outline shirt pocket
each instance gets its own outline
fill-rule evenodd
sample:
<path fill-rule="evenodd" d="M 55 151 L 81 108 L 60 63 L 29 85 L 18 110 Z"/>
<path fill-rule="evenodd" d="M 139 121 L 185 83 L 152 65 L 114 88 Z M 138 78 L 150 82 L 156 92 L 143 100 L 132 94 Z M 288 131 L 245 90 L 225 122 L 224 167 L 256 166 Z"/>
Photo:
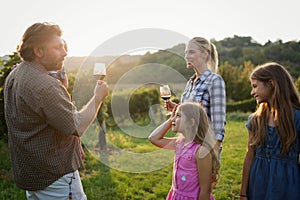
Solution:
<path fill-rule="evenodd" d="M 194 101 L 197 102 L 201 103 L 203 98 L 204 92 L 205 91 L 200 91 L 200 92 L 195 90 L 195 91 L 192 92 L 192 96 L 194 97 Z"/>

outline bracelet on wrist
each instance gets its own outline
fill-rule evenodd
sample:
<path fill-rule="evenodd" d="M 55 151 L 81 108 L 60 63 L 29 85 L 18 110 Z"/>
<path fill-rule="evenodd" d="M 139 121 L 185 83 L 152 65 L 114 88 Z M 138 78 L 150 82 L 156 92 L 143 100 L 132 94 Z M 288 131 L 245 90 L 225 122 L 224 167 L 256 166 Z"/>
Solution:
<path fill-rule="evenodd" d="M 247 197 L 247 195 L 241 194 L 240 193 L 240 197 Z"/>

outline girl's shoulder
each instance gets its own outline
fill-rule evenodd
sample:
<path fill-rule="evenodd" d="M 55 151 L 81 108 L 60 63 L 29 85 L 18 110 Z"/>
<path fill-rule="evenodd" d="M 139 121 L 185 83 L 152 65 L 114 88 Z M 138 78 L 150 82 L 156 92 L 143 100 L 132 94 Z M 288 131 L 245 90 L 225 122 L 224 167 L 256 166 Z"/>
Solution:
<path fill-rule="evenodd" d="M 247 129 L 251 131 L 252 130 L 251 121 L 254 115 L 254 113 L 253 113 L 249 115 L 247 120 L 246 125 Z"/>
<path fill-rule="evenodd" d="M 300 110 L 297 109 L 293 112 L 295 113 L 295 117 L 300 117 Z"/>
<path fill-rule="evenodd" d="M 300 133 L 300 110 L 295 110 L 294 113 L 294 121 L 297 132 L 299 131 Z"/>
<path fill-rule="evenodd" d="M 210 152 L 211 150 L 204 146 L 201 145 L 200 144 L 196 150 L 195 157 L 197 159 L 202 159 L 208 156 L 209 154 L 210 156 Z"/>
<path fill-rule="evenodd" d="M 296 122 L 300 123 L 300 110 L 294 110 L 294 116 L 295 122 Z"/>

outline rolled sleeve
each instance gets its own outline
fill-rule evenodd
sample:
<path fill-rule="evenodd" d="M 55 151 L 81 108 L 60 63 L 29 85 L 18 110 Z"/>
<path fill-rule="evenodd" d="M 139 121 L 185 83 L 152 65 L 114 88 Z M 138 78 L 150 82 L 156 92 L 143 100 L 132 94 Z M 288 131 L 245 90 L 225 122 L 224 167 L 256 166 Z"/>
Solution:
<path fill-rule="evenodd" d="M 210 97 L 211 102 L 210 106 L 211 120 L 211 125 L 216 137 L 216 139 L 222 142 L 224 139 L 225 132 L 226 118 L 226 99 L 225 84 L 223 80 L 220 76 L 217 76 L 213 81 L 212 86 L 210 89 Z"/>
<path fill-rule="evenodd" d="M 60 132 L 66 135 L 76 134 L 76 130 L 81 120 L 81 116 L 77 110 L 75 105 L 71 102 L 70 97 L 66 90 L 59 85 L 56 86 L 58 87 L 51 87 L 47 90 L 43 96 L 42 106 L 43 112 L 46 115 L 47 123 L 53 127 Z"/>

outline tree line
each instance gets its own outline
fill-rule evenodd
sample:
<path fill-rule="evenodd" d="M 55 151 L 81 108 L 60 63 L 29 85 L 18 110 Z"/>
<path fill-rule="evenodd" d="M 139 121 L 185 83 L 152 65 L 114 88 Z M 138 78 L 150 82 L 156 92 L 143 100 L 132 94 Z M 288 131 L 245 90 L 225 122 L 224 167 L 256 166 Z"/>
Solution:
<path fill-rule="evenodd" d="M 220 41 L 212 40 L 217 48 L 219 56 L 219 73 L 223 78 L 226 84 L 227 104 L 227 112 L 240 110 L 243 111 L 253 111 L 256 105 L 254 99 L 250 96 L 251 87 L 249 77 L 252 70 L 258 65 L 271 61 L 280 63 L 290 72 L 294 79 L 297 87 L 300 89 L 300 41 L 291 41 L 284 43 L 280 40 L 273 42 L 269 41 L 263 45 L 256 42 L 250 37 L 243 37 L 235 36 L 231 38 L 226 38 Z M 146 54 L 139 56 L 131 56 L 127 55 L 116 57 L 111 57 L 111 59 L 105 61 L 108 66 L 107 75 L 109 81 L 108 84 L 115 84 L 124 73 L 138 66 L 151 63 L 158 63 L 172 68 L 181 74 L 187 79 L 193 74 L 193 70 L 186 69 L 185 65 L 184 54 L 185 44 L 179 44 L 169 49 L 161 50 L 154 53 L 147 52 Z M 131 96 L 129 108 L 130 116 L 133 120 L 137 120 L 142 117 L 148 116 L 149 106 L 159 102 L 159 95 L 154 88 L 144 87 L 146 88 L 140 88 Z M 3 88 L 5 79 L 11 70 L 12 66 L 20 62 L 20 58 L 15 51 L 9 56 L 9 60 L 0 59 L 0 66 L 2 66 L 0 73 L 0 138 L 6 138 L 7 129 L 5 123 L 4 115 L 3 92 Z M 72 94 L 73 90 L 76 85 L 75 78 L 87 80 L 83 72 L 78 71 L 83 74 L 79 76 L 75 72 L 67 70 L 69 79 L 69 86 L 68 91 Z M 109 96 L 105 102 L 106 106 L 100 111 L 105 113 L 108 119 L 111 115 L 111 96 Z M 118 101 L 123 102 L 126 95 L 126 91 L 122 91 L 115 96 Z M 161 79 L 166 79 L 168 74 L 161 73 Z M 92 85 L 94 81 L 87 81 L 83 84 Z M 89 91 L 92 95 L 92 91 L 82 90 L 81 93 L 87 93 L 87 98 Z M 106 120 L 111 124 L 115 124 L 113 119 Z M 84 104 L 84 102 L 76 102 L 80 104 Z M 128 80 L 127 84 L 130 84 L 130 80 Z M 137 106 L 142 102 L 143 105 Z M 103 115 L 99 115 L 101 118 Z"/>

